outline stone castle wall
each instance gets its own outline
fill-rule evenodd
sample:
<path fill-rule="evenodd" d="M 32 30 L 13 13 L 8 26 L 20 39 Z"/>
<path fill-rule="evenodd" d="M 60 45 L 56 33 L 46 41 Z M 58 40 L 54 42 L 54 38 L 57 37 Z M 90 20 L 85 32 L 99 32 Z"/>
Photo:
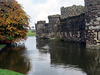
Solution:
<path fill-rule="evenodd" d="M 100 46 L 100 0 L 85 0 L 86 12 L 86 27 L 87 35 L 86 33 L 87 40 L 86 41 L 87 47 L 92 48 L 90 47 L 94 47 L 98 48 Z M 99 46 L 97 47 L 95 46 Z"/>
<path fill-rule="evenodd" d="M 63 19 L 61 19 L 60 23 L 61 21 L 61 30 L 62 28 L 61 32 L 61 36 L 64 40 L 68 41 L 75 42 L 85 43 L 86 42 L 85 31 L 85 14 L 81 14 L 81 15 L 71 17 Z"/>
<path fill-rule="evenodd" d="M 69 13 L 66 12 L 67 15 L 68 13 L 69 17 L 68 16 L 64 16 L 67 18 L 64 18 L 60 17 L 64 15 L 63 14 L 59 15 L 52 15 L 48 16 L 49 21 L 48 26 L 47 32 L 48 31 L 47 35 L 49 39 L 61 39 L 65 41 L 69 41 L 80 42 L 85 42 L 85 15 L 81 14 L 84 13 L 84 12 L 76 14 L 74 13 L 73 12 L 71 16 L 70 17 Z M 37 31 L 36 29 L 37 33 L 37 37 L 40 38 L 41 36 L 41 38 L 45 36 L 43 30 L 44 29 L 45 30 L 46 29 L 45 26 L 45 22 L 43 23 L 38 23 L 37 21 L 36 27 Z M 70 6 L 70 10 L 71 10 L 76 7 L 78 10 L 79 7 L 79 9 L 83 6 L 72 6 L 71 8 Z M 79 10 L 76 11 L 78 12 Z M 73 15 L 75 16 L 72 16 Z"/>
<path fill-rule="evenodd" d="M 50 15 L 52 16 L 48 16 L 49 22 L 48 27 L 49 25 L 49 35 L 48 33 L 49 37 L 50 38 L 54 39 L 55 38 L 59 38 L 58 34 L 59 30 L 60 20 L 60 15 Z"/>
<path fill-rule="evenodd" d="M 38 21 L 36 25 L 35 23 L 36 31 L 36 37 L 39 38 L 48 38 L 48 31 L 49 33 L 48 28 L 48 24 L 44 21 Z"/>
<path fill-rule="evenodd" d="M 74 5 L 70 7 L 61 7 L 61 18 L 65 18 L 75 16 L 77 16 L 83 13 L 84 13 L 84 7 L 82 6 L 78 6 Z"/>
<path fill-rule="evenodd" d="M 75 5 L 71 7 L 65 7 L 67 8 L 62 7 L 61 10 L 61 14 L 58 18 L 57 14 L 55 17 L 54 15 L 47 18 L 49 18 L 48 28 L 49 26 L 48 32 L 49 30 L 48 34 L 48 38 L 59 38 L 70 41 L 82 42 L 86 42 L 87 49 L 88 48 L 100 48 L 100 0 L 85 0 L 85 10 L 84 7 L 80 6 L 79 8 L 79 6 L 75 6 Z"/>

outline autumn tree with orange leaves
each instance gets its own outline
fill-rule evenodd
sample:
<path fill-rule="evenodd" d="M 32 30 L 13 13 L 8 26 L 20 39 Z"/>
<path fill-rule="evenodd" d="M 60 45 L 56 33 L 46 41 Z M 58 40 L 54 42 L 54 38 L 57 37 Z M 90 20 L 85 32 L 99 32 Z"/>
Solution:
<path fill-rule="evenodd" d="M 22 8 L 22 6 L 21 5 L 16 2 L 18 1 L 13 0 L 9 0 L 3 1 L 4 0 L 0 1 L 0 42 L 7 43 L 16 42 L 14 41 L 19 41 L 21 39 L 25 38 L 27 31 L 27 27 L 29 27 L 29 17 Z"/>

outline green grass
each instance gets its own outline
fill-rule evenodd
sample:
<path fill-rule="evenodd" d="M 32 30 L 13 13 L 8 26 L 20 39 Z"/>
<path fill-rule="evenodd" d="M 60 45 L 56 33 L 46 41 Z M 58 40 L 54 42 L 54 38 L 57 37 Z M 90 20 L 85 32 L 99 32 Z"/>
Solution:
<path fill-rule="evenodd" d="M 25 75 L 23 74 L 19 73 L 7 70 L 0 69 L 0 75 Z"/>
<path fill-rule="evenodd" d="M 28 30 L 27 36 L 36 36 L 36 33 L 34 32 L 31 31 L 33 30 Z"/>
<path fill-rule="evenodd" d="M 0 45 L 0 48 L 4 47 L 6 45 L 2 44 L 4 45 Z"/>

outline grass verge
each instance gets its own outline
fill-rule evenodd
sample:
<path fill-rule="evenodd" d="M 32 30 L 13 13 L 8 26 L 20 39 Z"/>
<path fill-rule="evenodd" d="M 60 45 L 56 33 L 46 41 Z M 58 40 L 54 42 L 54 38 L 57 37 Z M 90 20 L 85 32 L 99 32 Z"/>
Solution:
<path fill-rule="evenodd" d="M 54 38 L 49 40 L 53 41 L 61 41 L 63 39 L 59 38 Z"/>
<path fill-rule="evenodd" d="M 0 48 L 4 47 L 6 45 L 4 44 L 2 45 L 0 45 Z"/>
<path fill-rule="evenodd" d="M 7 70 L 0 69 L 0 75 L 25 75 L 23 74 L 19 73 Z"/>
<path fill-rule="evenodd" d="M 27 36 L 36 36 L 36 33 L 34 32 L 31 31 L 33 30 L 28 30 Z"/>

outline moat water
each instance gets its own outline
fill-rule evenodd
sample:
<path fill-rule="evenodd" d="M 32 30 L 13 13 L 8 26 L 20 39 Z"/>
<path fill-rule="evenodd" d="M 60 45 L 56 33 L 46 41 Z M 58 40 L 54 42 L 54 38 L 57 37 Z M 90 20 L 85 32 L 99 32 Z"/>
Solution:
<path fill-rule="evenodd" d="M 7 69 L 22 73 L 26 75 L 100 75 L 100 50 L 90 50 L 86 49 L 84 45 L 82 44 L 71 43 L 61 42 L 55 42 L 53 41 L 51 42 L 47 40 L 36 40 L 36 37 L 28 37 L 28 38 L 25 43 L 25 45 L 13 48 L 14 47 L 10 47 L 6 49 L 6 50 L 1 53 L 0 54 L 0 68 L 5 69 Z"/>

